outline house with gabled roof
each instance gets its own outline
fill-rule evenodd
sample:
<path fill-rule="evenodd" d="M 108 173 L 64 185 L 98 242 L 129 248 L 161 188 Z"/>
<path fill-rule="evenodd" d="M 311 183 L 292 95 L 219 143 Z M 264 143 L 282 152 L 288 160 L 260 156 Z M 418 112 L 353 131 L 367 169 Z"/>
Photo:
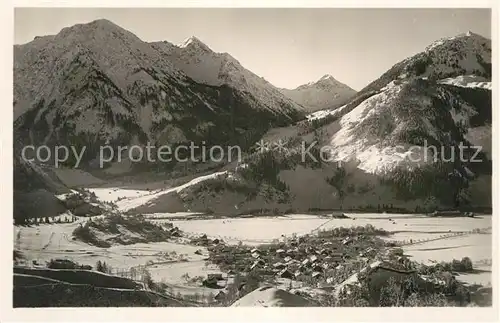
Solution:
<path fill-rule="evenodd" d="M 294 278 L 294 276 L 289 270 L 285 268 L 286 269 L 284 269 L 277 273 L 277 277 L 278 276 L 282 278 L 286 278 L 290 279 Z"/>
<path fill-rule="evenodd" d="M 264 266 L 265 264 L 265 262 L 261 259 L 256 260 L 252 265 L 251 264 L 250 270 L 252 270 L 258 267 L 259 266 Z"/>
<path fill-rule="evenodd" d="M 223 301 L 226 297 L 226 293 L 224 291 L 220 290 L 214 297 L 215 300 L 219 301 Z"/>

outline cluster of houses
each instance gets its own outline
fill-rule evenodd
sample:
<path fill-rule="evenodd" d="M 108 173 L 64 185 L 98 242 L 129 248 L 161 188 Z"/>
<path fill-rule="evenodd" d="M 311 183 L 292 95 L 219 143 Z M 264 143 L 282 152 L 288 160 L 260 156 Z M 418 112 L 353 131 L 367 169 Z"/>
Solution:
<path fill-rule="evenodd" d="M 301 281 L 310 278 L 314 280 L 324 278 L 328 279 L 332 271 L 342 269 L 345 262 L 351 259 L 358 260 L 360 256 L 368 261 L 377 255 L 378 250 L 371 246 L 364 248 L 362 242 L 357 240 L 364 238 L 356 236 L 349 236 L 342 238 L 329 237 L 325 238 L 309 236 L 287 239 L 279 244 L 265 245 L 251 249 L 245 246 L 228 246 L 221 242 L 215 243 L 204 235 L 191 242 L 199 245 L 208 246 L 211 260 L 222 268 L 227 270 L 231 269 L 237 272 L 255 273 L 261 276 L 292 279 Z"/>
<path fill-rule="evenodd" d="M 377 293 L 392 279 L 400 282 L 412 276 L 422 290 L 439 288 L 444 290 L 448 284 L 444 278 L 439 275 L 419 275 L 415 267 L 410 260 L 398 246 L 391 247 L 386 244 L 370 244 L 369 238 L 362 235 L 349 236 L 344 238 L 312 236 L 306 236 L 290 239 L 274 244 L 251 248 L 243 245 L 235 246 L 225 245 L 222 241 L 213 242 L 204 235 L 195 240 L 199 245 L 208 246 L 210 253 L 210 259 L 219 265 L 224 265 L 229 277 L 238 272 L 263 276 L 313 282 L 320 288 L 334 291 L 338 295 L 343 291 L 348 293 L 353 285 L 359 285 L 361 281 L 367 279 L 374 292 L 373 299 L 376 300 L 381 296 Z M 225 295 L 224 285 L 227 285 L 227 280 L 220 274 L 215 275 L 209 274 L 202 284 L 205 286 L 219 289 L 215 299 L 222 299 Z M 351 259 L 353 266 L 349 266 Z"/>
<path fill-rule="evenodd" d="M 213 274 L 208 274 L 206 279 L 203 280 L 202 285 L 209 288 L 222 288 L 226 287 L 227 281 L 222 275 L 221 273 L 211 273 Z"/>
<path fill-rule="evenodd" d="M 317 278 L 323 275 L 328 269 L 332 269 L 340 265 L 344 260 L 344 255 L 341 245 L 349 243 L 347 240 L 334 242 L 330 241 L 324 242 L 319 245 L 309 245 L 301 244 L 299 240 L 292 240 L 284 247 L 276 250 L 254 249 L 250 250 L 251 256 L 254 260 L 248 271 L 257 271 L 261 274 L 274 275 L 281 278 L 297 279 L 302 276 L 309 276 L 313 278 Z"/>

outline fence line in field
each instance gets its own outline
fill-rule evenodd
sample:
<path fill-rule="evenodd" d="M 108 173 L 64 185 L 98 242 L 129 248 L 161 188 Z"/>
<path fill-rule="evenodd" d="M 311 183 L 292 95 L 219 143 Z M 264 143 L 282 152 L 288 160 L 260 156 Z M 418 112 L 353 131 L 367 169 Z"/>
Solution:
<path fill-rule="evenodd" d="M 473 230 L 457 232 L 453 232 L 448 234 L 442 235 L 436 238 L 420 239 L 412 240 L 412 242 L 405 240 L 399 245 L 401 246 L 405 246 L 418 244 L 445 239 L 459 236 L 463 236 L 473 234 L 479 234 L 486 233 L 487 231 L 492 229 L 492 227 L 486 227 L 488 228 L 473 229 Z"/>

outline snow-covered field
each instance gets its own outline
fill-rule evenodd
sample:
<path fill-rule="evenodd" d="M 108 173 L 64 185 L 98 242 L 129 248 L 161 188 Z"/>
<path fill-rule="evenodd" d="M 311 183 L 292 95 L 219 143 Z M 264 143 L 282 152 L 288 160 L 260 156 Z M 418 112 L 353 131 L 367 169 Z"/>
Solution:
<path fill-rule="evenodd" d="M 175 212 L 171 213 L 160 213 L 142 214 L 151 222 L 155 222 L 156 220 L 173 219 L 181 219 L 192 218 L 198 216 L 202 216 L 203 214 L 204 213 L 184 212 Z M 158 221 L 159 224 L 163 221 Z"/>
<path fill-rule="evenodd" d="M 131 245 L 115 245 L 109 248 L 98 248 L 76 240 L 72 240 L 72 231 L 80 224 L 76 223 L 46 224 L 30 227 L 14 227 L 14 247 L 22 253 L 27 265 L 32 265 L 34 260 L 41 265 L 52 259 L 61 258 L 73 260 L 83 265 L 87 264 L 94 266 L 98 260 L 105 261 L 107 265 L 111 266 L 114 272 L 127 272 L 133 267 L 146 266 L 154 281 L 161 282 L 168 284 L 172 292 L 186 294 L 209 294 L 215 290 L 197 286 L 189 285 L 183 277 L 186 273 L 190 277 L 205 276 L 209 273 L 220 273 L 216 266 L 205 266 L 205 259 L 209 252 L 204 248 L 168 242 L 144 243 L 139 243 Z M 196 250 L 202 250 L 202 255 L 195 254 Z M 188 261 L 180 261 L 179 258 L 183 258 Z"/>
<path fill-rule="evenodd" d="M 479 261 L 492 258 L 492 238 L 491 234 L 469 234 L 465 235 L 453 236 L 437 240 L 405 246 L 405 250 L 414 259 L 421 262 L 426 263 L 438 260 L 441 261 L 451 261 L 454 259 L 460 259 L 465 256 L 469 257 L 474 261 Z"/>
<path fill-rule="evenodd" d="M 490 230 L 483 233 L 472 233 L 472 229 L 487 229 L 492 227 L 492 216 L 479 216 L 475 218 L 432 218 L 424 216 L 397 214 L 349 214 L 350 219 L 329 219 L 307 214 L 290 215 L 285 217 L 245 218 L 198 220 L 187 220 L 182 218 L 193 214 L 184 213 L 180 214 L 155 214 L 147 217 L 153 222 L 160 223 L 172 220 L 172 217 L 177 217 L 175 224 L 189 236 L 205 234 L 212 238 L 221 238 L 227 243 L 237 243 L 241 241 L 246 244 L 256 245 L 291 236 L 305 234 L 318 230 L 339 227 L 364 226 L 368 224 L 394 233 L 388 239 L 407 242 L 404 248 L 405 252 L 415 260 L 426 263 L 470 257 L 480 271 L 473 274 L 459 276 L 460 279 L 469 283 L 480 283 L 486 286 L 491 280 L 492 238 Z M 50 224 L 43 224 L 31 227 L 15 227 L 14 244 L 16 250 L 20 250 L 30 266 L 35 259 L 40 265 L 53 258 L 68 258 L 83 264 L 95 265 L 98 260 L 104 261 L 117 271 L 127 271 L 134 267 L 146 265 L 154 280 L 168 284 L 175 293 L 180 292 L 184 294 L 209 294 L 215 290 L 188 284 L 183 276 L 187 274 L 190 278 L 220 272 L 215 266 L 208 266 L 204 263 L 208 253 L 204 248 L 168 242 L 126 245 L 115 245 L 109 248 L 98 248 L 72 239 L 72 231 L 79 225 L 78 221 L 74 223 Z M 202 255 L 194 254 L 198 249 L 202 251 Z M 178 261 L 180 255 L 188 261 Z"/>
<path fill-rule="evenodd" d="M 305 234 L 317 229 L 329 229 L 337 227 L 363 226 L 370 224 L 378 228 L 393 232 L 419 235 L 423 234 L 431 236 L 438 233 L 459 232 L 469 231 L 475 228 L 486 228 L 491 227 L 491 216 L 485 216 L 474 218 L 433 218 L 424 216 L 397 214 L 347 214 L 352 218 L 346 219 L 328 219 L 312 215 L 302 214 L 298 214 L 281 217 L 247 218 L 196 220 L 179 220 L 175 223 L 183 231 L 202 234 L 204 233 L 210 236 L 223 238 L 246 242 L 267 242 L 279 238 L 283 235 L 288 236 Z"/>
<path fill-rule="evenodd" d="M 492 219 L 490 215 L 480 216 L 473 218 L 461 217 L 451 218 L 438 217 L 434 218 L 425 216 L 397 214 L 350 214 L 351 219 L 327 219 L 315 216 L 302 214 L 271 218 L 249 218 L 198 220 L 179 220 L 175 223 L 181 230 L 195 234 L 206 234 L 211 237 L 221 238 L 227 243 L 237 243 L 241 241 L 246 244 L 256 245 L 291 236 L 305 234 L 318 230 L 339 227 L 362 226 L 369 224 L 394 233 L 386 239 L 407 243 L 403 248 L 407 254 L 417 261 L 427 263 L 460 259 L 467 256 L 476 264 L 486 260 L 491 262 L 492 256 L 492 238 L 491 231 L 486 230 L 492 227 Z M 459 279 L 470 283 L 477 282 L 485 285 L 491 282 L 491 265 L 482 265 L 475 265 L 484 272 L 460 276 Z M 472 229 L 485 229 L 487 233 L 472 233 Z"/>
<path fill-rule="evenodd" d="M 99 200 L 109 202 L 113 202 L 117 205 L 119 210 L 125 211 L 144 205 L 154 202 L 153 200 L 163 195 L 173 192 L 179 192 L 190 186 L 209 179 L 214 178 L 220 175 L 226 174 L 226 171 L 222 171 L 207 175 L 197 177 L 186 183 L 175 187 L 160 189 L 152 191 L 144 190 L 136 190 L 116 188 L 96 188 L 88 189 L 95 194 Z"/>

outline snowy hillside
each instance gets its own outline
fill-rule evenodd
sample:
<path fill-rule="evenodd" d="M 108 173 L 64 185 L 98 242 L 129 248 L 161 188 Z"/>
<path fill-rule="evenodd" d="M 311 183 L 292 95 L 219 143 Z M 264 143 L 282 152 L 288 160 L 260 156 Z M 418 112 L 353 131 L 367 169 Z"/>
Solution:
<path fill-rule="evenodd" d="M 302 110 L 302 107 L 284 95 L 270 83 L 263 78 L 258 76 L 244 67 L 233 57 L 227 53 L 219 53 L 212 51 L 209 47 L 196 37 L 190 37 L 182 43 L 176 46 L 166 41 L 152 43 L 151 45 L 161 53 L 179 69 L 197 82 L 205 84 L 217 86 L 226 85 L 253 96 L 262 106 L 271 111 L 278 111 L 287 115 L 291 111 Z"/>
<path fill-rule="evenodd" d="M 421 80 L 404 81 L 399 83 L 392 82 L 379 93 L 370 97 L 357 106 L 339 120 L 340 128 L 333 136 L 330 143 L 332 156 L 336 159 L 343 160 L 353 158 L 360 163 L 358 167 L 370 173 L 382 173 L 404 164 L 409 168 L 434 161 L 432 154 L 425 158 L 423 149 L 410 149 L 416 145 L 421 147 L 425 141 L 439 147 L 451 147 L 461 142 L 466 142 L 462 132 L 479 125 L 475 125 L 476 120 L 483 122 L 491 122 L 491 112 L 484 111 L 483 107 L 474 105 L 462 94 L 455 89 L 441 86 L 435 83 Z M 488 93 L 484 95 L 487 102 Z M 416 159 L 420 162 L 411 162 Z"/>
<path fill-rule="evenodd" d="M 208 175 L 197 177 L 190 181 L 181 185 L 174 187 L 151 192 L 147 191 L 126 190 L 115 188 L 100 188 L 90 189 L 91 192 L 95 193 L 98 198 L 103 201 L 115 203 L 120 211 L 126 211 L 143 206 L 154 204 L 154 201 L 162 196 L 173 192 L 177 193 L 191 186 L 227 173 L 225 171 L 223 172 L 218 172 Z"/>
<path fill-rule="evenodd" d="M 329 117 L 334 117 L 339 116 L 346 107 L 348 105 L 344 105 L 333 109 L 329 109 L 319 110 L 314 112 L 307 115 L 306 114 L 306 119 L 309 121 L 320 120 Z"/>
<path fill-rule="evenodd" d="M 284 152 L 275 151 L 273 157 L 266 154 L 252 156 L 249 168 L 242 172 L 236 171 L 230 180 L 222 179 L 191 188 L 181 197 L 192 211 L 215 210 L 228 213 L 249 212 L 257 208 L 263 210 L 290 210 L 306 212 L 311 209 L 330 209 L 342 206 L 357 209 L 369 208 L 386 202 L 410 211 L 418 207 L 445 207 L 491 206 L 491 134 L 492 110 L 490 41 L 473 34 L 466 34 L 434 44 L 421 53 L 402 61 L 359 93 L 345 105 L 335 110 L 320 110 L 307 116 L 308 120 L 287 129 L 282 138 L 289 146 Z M 319 143 L 311 154 L 319 158 L 321 147 L 326 154 L 325 162 L 301 162 L 294 153 L 302 141 Z M 459 145 L 485 145 L 475 158 L 481 161 L 461 160 Z M 472 158 L 475 148 L 465 148 L 464 157 Z M 304 190 L 304 183 L 315 183 L 308 189 Z M 336 166 L 339 160 L 343 162 L 341 172 Z M 421 65 L 422 58 L 429 58 Z"/>
<path fill-rule="evenodd" d="M 360 168 L 372 173 L 381 173 L 398 165 L 409 161 L 411 153 L 406 149 L 394 150 L 394 144 L 422 145 L 424 140 L 449 147 L 465 140 L 461 134 L 469 129 L 491 123 L 491 45 L 491 41 L 481 36 L 469 32 L 458 36 L 440 40 L 430 45 L 422 52 L 400 62 L 360 92 L 342 111 L 342 117 L 339 122 L 341 128 L 331 138 L 332 153 L 337 159 L 354 158 L 360 162 Z M 415 159 L 423 159 L 411 156 Z"/>
<path fill-rule="evenodd" d="M 491 40 L 476 34 L 470 32 L 452 37 L 438 40 L 431 44 L 423 51 L 396 64 L 379 78 L 371 83 L 359 92 L 358 97 L 372 91 L 376 91 L 385 86 L 394 80 L 415 77 L 426 78 L 432 80 L 437 80 L 455 77 L 462 75 L 473 75 L 486 78 L 491 80 Z"/>
<path fill-rule="evenodd" d="M 338 81 L 332 75 L 325 75 L 317 81 L 302 85 L 294 89 L 281 89 L 281 92 L 293 100 L 302 105 L 306 108 L 308 112 L 313 112 L 326 109 L 334 109 L 348 102 L 356 93 L 356 91 L 344 84 Z"/>
<path fill-rule="evenodd" d="M 98 20 L 90 23 L 65 28 L 55 36 L 38 37 L 30 43 L 14 46 L 14 87 L 15 135 L 23 143 L 44 143 L 50 145 L 69 143 L 87 146 L 88 159 L 94 158 L 97 147 L 108 142 L 112 145 L 145 144 L 146 142 L 168 144 L 190 141 L 200 142 L 204 140 L 209 144 L 219 144 L 223 142 L 237 143 L 243 146 L 253 144 L 269 127 L 286 125 L 303 117 L 296 105 L 276 104 L 272 102 L 263 103 L 251 94 L 227 85 L 212 86 L 197 83 L 176 68 L 166 55 L 129 32 L 107 20 Z M 188 44 L 185 49 L 190 50 L 194 45 Z"/>

